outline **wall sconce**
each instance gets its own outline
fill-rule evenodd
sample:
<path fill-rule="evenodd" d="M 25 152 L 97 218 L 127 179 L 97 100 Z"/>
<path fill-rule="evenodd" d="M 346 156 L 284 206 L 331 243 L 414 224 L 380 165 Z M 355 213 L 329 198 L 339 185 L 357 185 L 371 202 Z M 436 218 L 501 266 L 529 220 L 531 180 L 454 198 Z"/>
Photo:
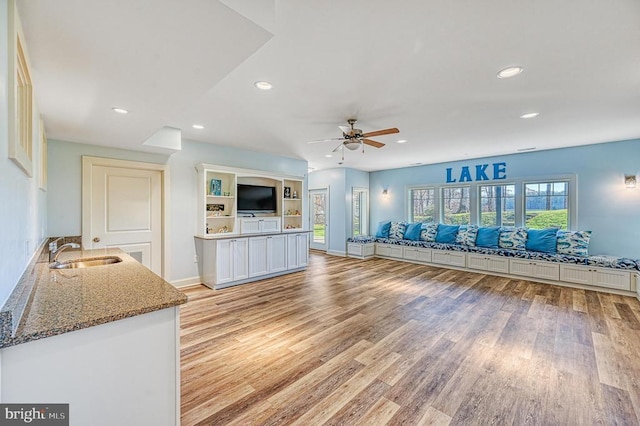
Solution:
<path fill-rule="evenodd" d="M 636 175 L 625 175 L 625 184 L 627 188 L 635 188 L 636 186 Z"/>
<path fill-rule="evenodd" d="M 382 193 L 383 198 L 387 198 L 388 194 L 388 190 L 386 189 L 384 189 L 383 188 Z"/>

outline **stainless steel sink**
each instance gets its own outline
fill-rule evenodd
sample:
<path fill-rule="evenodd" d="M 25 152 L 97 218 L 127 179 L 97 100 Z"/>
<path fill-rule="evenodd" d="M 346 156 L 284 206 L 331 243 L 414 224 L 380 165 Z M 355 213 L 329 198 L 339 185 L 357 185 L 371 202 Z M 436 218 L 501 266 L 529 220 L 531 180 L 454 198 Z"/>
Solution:
<path fill-rule="evenodd" d="M 122 262 L 122 259 L 116 256 L 102 256 L 104 257 L 85 258 L 75 259 L 63 262 L 55 263 L 50 264 L 49 267 L 53 269 L 72 269 L 93 267 L 97 266 L 101 266 L 118 263 Z"/>

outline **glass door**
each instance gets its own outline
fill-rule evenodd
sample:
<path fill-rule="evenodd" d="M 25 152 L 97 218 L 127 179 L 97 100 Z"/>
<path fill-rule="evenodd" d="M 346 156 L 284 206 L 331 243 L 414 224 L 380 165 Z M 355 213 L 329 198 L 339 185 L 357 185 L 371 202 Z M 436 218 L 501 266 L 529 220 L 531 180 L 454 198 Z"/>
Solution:
<path fill-rule="evenodd" d="M 329 221 L 328 214 L 329 210 L 328 201 L 328 189 L 309 190 L 311 214 L 310 216 L 311 224 L 312 236 L 310 244 L 311 249 L 321 250 L 326 252 L 328 248 L 328 235 Z"/>

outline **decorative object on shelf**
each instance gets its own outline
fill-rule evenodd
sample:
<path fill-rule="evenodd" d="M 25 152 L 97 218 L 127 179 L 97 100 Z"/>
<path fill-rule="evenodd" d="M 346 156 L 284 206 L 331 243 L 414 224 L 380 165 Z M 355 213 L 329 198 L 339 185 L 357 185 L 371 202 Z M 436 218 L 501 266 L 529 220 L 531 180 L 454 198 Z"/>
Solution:
<path fill-rule="evenodd" d="M 209 191 L 211 195 L 218 196 L 222 195 L 221 188 L 221 183 L 222 183 L 220 179 L 212 179 L 211 178 Z"/>
<path fill-rule="evenodd" d="M 225 207 L 224 204 L 207 204 L 207 212 L 219 212 L 224 211 Z"/>
<path fill-rule="evenodd" d="M 292 210 L 287 210 L 285 213 L 286 216 L 288 216 L 292 214 L 291 211 Z"/>
<path fill-rule="evenodd" d="M 285 186 L 284 189 L 284 198 L 291 198 L 291 187 Z"/>
<path fill-rule="evenodd" d="M 223 195 L 224 196 L 228 197 L 229 196 L 232 194 L 229 192 L 224 192 Z"/>
<path fill-rule="evenodd" d="M 625 184 L 627 188 L 635 188 L 636 186 L 636 175 L 625 175 Z"/>
<path fill-rule="evenodd" d="M 224 227 L 219 228 L 218 233 L 228 233 L 229 231 L 228 227 L 226 226 L 222 226 Z"/>
<path fill-rule="evenodd" d="M 297 192 L 295 189 L 293 192 L 293 199 L 297 199 L 298 198 L 297 193 Z"/>
<path fill-rule="evenodd" d="M 299 216 L 300 215 L 300 211 L 299 210 L 295 210 L 295 211 L 294 215 Z"/>

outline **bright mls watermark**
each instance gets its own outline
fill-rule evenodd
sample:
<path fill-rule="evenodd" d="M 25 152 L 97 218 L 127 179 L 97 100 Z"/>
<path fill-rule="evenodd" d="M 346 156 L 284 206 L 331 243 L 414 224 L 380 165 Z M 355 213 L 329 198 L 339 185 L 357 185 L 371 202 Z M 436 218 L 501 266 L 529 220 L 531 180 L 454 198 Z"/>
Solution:
<path fill-rule="evenodd" d="M 0 426 L 26 425 L 45 426 L 69 426 L 69 404 L 3 404 L 0 404 Z"/>

